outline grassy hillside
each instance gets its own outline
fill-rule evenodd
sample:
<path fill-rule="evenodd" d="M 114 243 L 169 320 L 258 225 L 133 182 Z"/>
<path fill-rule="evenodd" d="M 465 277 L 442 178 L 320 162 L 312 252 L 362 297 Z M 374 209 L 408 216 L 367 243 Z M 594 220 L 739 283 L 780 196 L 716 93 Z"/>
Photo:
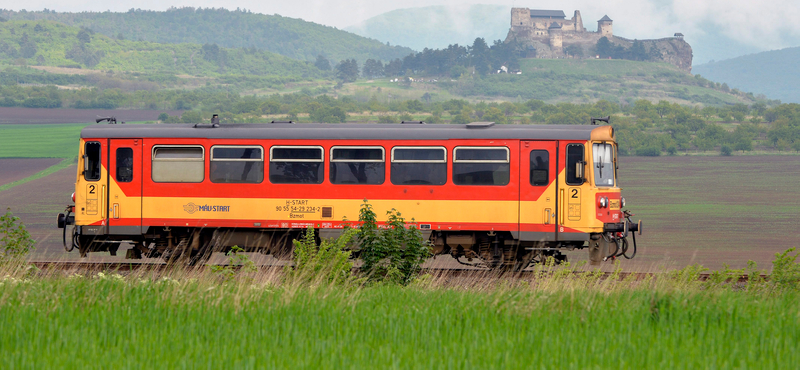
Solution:
<path fill-rule="evenodd" d="M 226 49 L 211 45 L 189 44 L 162 44 L 150 42 L 113 39 L 101 34 L 88 32 L 79 28 L 51 21 L 9 21 L 0 23 L 0 63 L 67 67 L 108 71 L 179 74 L 198 76 L 210 76 L 227 74 L 263 76 L 278 76 L 291 79 L 312 78 L 322 73 L 313 65 L 268 52 L 249 49 Z"/>
<path fill-rule="evenodd" d="M 418 50 L 426 48 L 446 48 L 449 44 L 471 45 L 476 37 L 483 37 L 489 42 L 499 39 L 505 39 L 509 29 L 510 15 L 510 7 L 498 5 L 462 5 L 458 6 L 433 6 L 417 8 L 394 10 L 371 18 L 344 29 L 362 36 L 372 38 L 395 45 L 403 45 Z M 404 31 L 398 33 L 399 28 Z"/>
<path fill-rule="evenodd" d="M 711 80 L 726 84 L 733 87 L 766 95 L 766 96 L 786 102 L 800 103 L 800 77 L 797 73 L 797 64 L 800 59 L 800 47 L 795 47 L 742 56 L 737 58 L 695 66 L 693 72 Z"/>
<path fill-rule="evenodd" d="M 467 98 L 471 100 L 502 100 L 537 99 L 553 103 L 561 102 L 584 103 L 606 100 L 620 104 L 631 104 L 637 100 L 644 99 L 654 102 L 662 100 L 683 104 L 723 105 L 741 103 L 750 104 L 756 100 L 753 95 L 734 90 L 724 91 L 720 85 L 682 71 L 669 64 L 616 60 L 566 60 L 544 59 L 519 59 L 522 74 L 492 74 L 478 78 L 468 73 L 457 79 L 442 78 L 435 82 L 427 78 L 422 82 L 407 84 L 400 82 L 387 82 L 388 78 L 360 84 L 364 88 L 381 88 L 396 96 L 419 97 L 426 93 Z"/>
<path fill-rule="evenodd" d="M 320 53 L 334 62 L 344 59 L 354 58 L 362 62 L 369 58 L 389 60 L 407 55 L 413 50 L 403 47 L 390 47 L 378 41 L 369 39 L 337 29 L 293 18 L 222 9 L 172 8 L 166 11 L 131 10 L 125 13 L 104 12 L 100 13 L 89 12 L 73 13 L 0 11 L 0 17 L 12 20 L 51 20 L 78 27 L 84 27 L 113 38 L 120 38 L 161 43 L 191 43 L 198 44 L 215 43 L 222 47 L 235 48 L 254 48 L 268 51 L 301 60 L 314 60 Z"/>

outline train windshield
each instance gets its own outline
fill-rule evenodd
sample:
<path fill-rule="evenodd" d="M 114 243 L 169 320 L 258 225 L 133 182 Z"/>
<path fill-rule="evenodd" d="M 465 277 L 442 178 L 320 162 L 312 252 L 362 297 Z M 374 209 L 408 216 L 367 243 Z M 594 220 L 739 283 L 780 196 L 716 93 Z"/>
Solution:
<path fill-rule="evenodd" d="M 614 177 L 615 171 L 614 156 L 614 148 L 611 144 L 599 143 L 595 143 L 593 146 L 593 162 L 595 185 L 606 187 L 614 186 Z"/>

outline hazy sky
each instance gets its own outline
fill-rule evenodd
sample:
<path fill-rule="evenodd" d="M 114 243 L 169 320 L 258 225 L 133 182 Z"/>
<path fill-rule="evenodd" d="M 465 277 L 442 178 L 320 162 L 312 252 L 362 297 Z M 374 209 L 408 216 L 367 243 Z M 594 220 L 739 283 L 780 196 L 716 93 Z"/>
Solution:
<path fill-rule="evenodd" d="M 0 8 L 16 10 L 41 10 L 46 8 L 62 12 L 97 11 L 125 11 L 131 8 L 162 10 L 172 6 L 243 8 L 259 13 L 277 14 L 341 28 L 356 24 L 371 17 L 394 9 L 435 5 L 447 5 L 456 9 L 469 3 L 506 5 L 510 7 L 521 7 L 564 10 L 569 18 L 575 9 L 581 10 L 585 27 L 590 30 L 596 28 L 596 20 L 606 14 L 614 20 L 615 33 L 633 38 L 646 38 L 670 36 L 677 31 L 697 37 L 714 30 L 723 31 L 760 50 L 767 50 L 800 45 L 800 0 L 773 0 L 761 2 L 753 0 L 608 0 L 600 2 L 593 0 L 539 1 L 503 0 L 477 0 L 468 2 L 449 0 L 397 0 L 393 1 L 359 0 L 148 0 L 32 0 L 22 1 L 0 0 Z"/>

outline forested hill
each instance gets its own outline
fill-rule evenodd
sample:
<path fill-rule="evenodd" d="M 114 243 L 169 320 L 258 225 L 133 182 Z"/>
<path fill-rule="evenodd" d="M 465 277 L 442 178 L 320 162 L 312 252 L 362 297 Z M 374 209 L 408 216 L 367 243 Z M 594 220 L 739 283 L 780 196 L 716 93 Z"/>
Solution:
<path fill-rule="evenodd" d="M 201 76 L 238 75 L 259 76 L 272 76 L 288 80 L 312 79 L 324 73 L 310 63 L 295 60 L 271 52 L 240 48 L 221 48 L 213 44 L 163 44 L 150 42 L 113 39 L 97 33 L 51 21 L 0 21 L 0 65 L 9 64 L 75 68 L 117 72 Z"/>
<path fill-rule="evenodd" d="M 11 20 L 51 20 L 74 26 L 87 28 L 115 39 L 122 38 L 128 40 L 170 43 L 216 44 L 222 47 L 237 48 L 253 48 L 269 51 L 295 59 L 312 61 L 319 55 L 323 55 L 334 63 L 344 59 L 354 58 L 361 63 L 369 58 L 387 61 L 406 56 L 413 51 L 407 47 L 389 46 L 378 41 L 326 26 L 302 20 L 274 15 L 257 14 L 244 10 L 187 8 L 172 8 L 166 11 L 130 10 L 125 13 L 103 12 L 59 13 L 47 10 L 34 12 L 0 10 L 0 17 Z"/>
<path fill-rule="evenodd" d="M 704 77 L 717 82 L 726 83 L 731 87 L 762 94 L 774 99 L 779 99 L 784 102 L 800 103 L 800 77 L 797 66 L 800 59 L 800 47 L 795 47 L 752 54 L 726 60 L 699 65 L 693 68 L 693 73 L 700 74 Z"/>

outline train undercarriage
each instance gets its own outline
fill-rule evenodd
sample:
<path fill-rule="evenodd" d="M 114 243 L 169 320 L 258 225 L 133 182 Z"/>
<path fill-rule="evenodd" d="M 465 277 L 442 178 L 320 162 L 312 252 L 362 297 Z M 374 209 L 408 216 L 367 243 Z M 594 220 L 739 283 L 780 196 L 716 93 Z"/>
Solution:
<path fill-rule="evenodd" d="M 71 242 L 67 243 L 66 226 L 64 230 L 64 246 L 68 251 L 77 248 L 81 256 L 85 257 L 91 252 L 108 252 L 114 257 L 122 244 L 134 245 L 126 253 L 126 258 L 132 259 L 151 258 L 162 258 L 167 262 L 192 266 L 205 264 L 214 252 L 226 253 L 236 246 L 246 252 L 255 252 L 269 255 L 279 260 L 291 260 L 293 240 L 300 238 L 303 229 L 255 229 L 251 230 L 218 228 L 152 227 L 144 235 L 87 235 L 83 232 L 85 227 L 78 226 L 73 229 Z M 588 249 L 590 262 L 596 264 L 604 260 L 621 256 L 632 258 L 635 253 L 635 235 L 633 253 L 630 253 L 626 236 L 616 232 L 590 235 L 589 241 L 520 241 L 507 232 L 481 231 L 461 232 L 423 231 L 423 238 L 429 241 L 434 256 L 449 255 L 462 265 L 490 269 L 521 270 L 534 264 L 567 262 L 567 257 L 564 252 L 579 249 Z M 316 230 L 316 238 L 334 238 L 341 234 L 341 230 L 323 230 Z M 353 245 L 353 257 L 358 258 L 358 245 Z M 638 226 L 631 227 L 638 230 Z"/>

